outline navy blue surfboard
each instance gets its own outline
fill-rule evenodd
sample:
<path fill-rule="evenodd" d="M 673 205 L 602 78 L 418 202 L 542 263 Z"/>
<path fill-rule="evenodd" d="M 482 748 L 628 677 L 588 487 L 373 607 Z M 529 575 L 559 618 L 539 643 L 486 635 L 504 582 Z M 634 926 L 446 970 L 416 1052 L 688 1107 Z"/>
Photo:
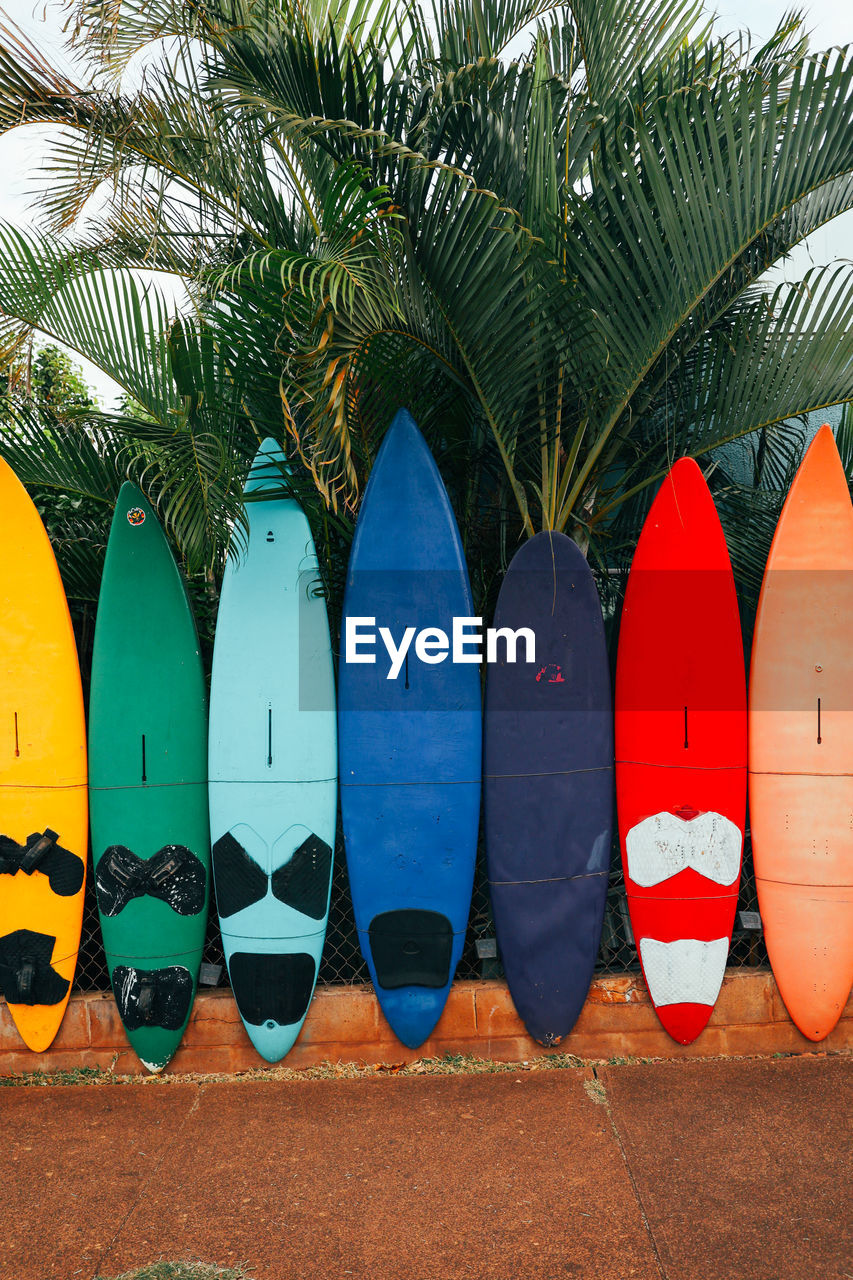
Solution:
<path fill-rule="evenodd" d="M 398 1038 L 409 1047 L 418 1047 L 428 1037 L 442 1013 L 463 946 L 471 899 L 477 840 L 481 779 L 481 713 L 479 665 L 419 659 L 413 643 L 396 679 L 389 678 L 391 663 L 382 640 L 360 646 L 363 656 L 375 655 L 375 662 L 347 662 L 347 619 L 374 619 L 372 631 L 386 626 L 397 645 L 406 628 L 438 628 L 451 635 L 453 617 L 470 617 L 473 608 L 463 549 L 448 497 L 432 455 L 410 414 L 398 411 L 378 453 L 362 502 L 349 563 L 343 613 L 338 703 L 341 806 L 349 878 L 359 939 L 382 1010 Z M 361 622 L 362 635 L 371 631 L 369 623 Z"/>
<path fill-rule="evenodd" d="M 494 622 L 495 628 L 530 628 L 535 634 L 535 663 L 525 662 L 525 646 L 519 643 L 516 662 L 507 661 L 507 647 L 498 640 L 498 662 L 489 666 L 486 689 L 484 769 L 484 811 L 489 885 L 501 960 L 514 1003 L 530 1034 L 543 1045 L 554 1045 L 573 1028 L 590 986 L 601 936 L 607 888 L 613 804 L 613 738 L 611 689 L 600 602 L 590 568 L 576 544 L 564 534 L 543 532 L 521 547 L 511 562 L 500 591 Z"/>

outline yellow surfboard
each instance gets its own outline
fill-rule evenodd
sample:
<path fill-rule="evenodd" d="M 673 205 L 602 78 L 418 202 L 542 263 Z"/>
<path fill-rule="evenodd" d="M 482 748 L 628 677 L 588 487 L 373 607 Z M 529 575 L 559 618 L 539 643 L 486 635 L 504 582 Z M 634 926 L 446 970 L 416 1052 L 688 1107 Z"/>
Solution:
<path fill-rule="evenodd" d="M 31 499 L 9 466 L 0 458 L 0 988 L 24 1042 L 37 1053 L 50 1046 L 62 1021 L 74 975 L 81 935 L 87 847 L 87 778 L 84 709 L 76 646 L 61 578 L 45 528 Z"/>

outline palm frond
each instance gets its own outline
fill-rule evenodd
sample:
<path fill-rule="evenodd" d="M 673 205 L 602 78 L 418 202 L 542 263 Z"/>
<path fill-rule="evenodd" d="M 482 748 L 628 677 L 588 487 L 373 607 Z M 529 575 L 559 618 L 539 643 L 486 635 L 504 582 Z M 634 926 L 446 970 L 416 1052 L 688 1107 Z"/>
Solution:
<path fill-rule="evenodd" d="M 594 441 L 566 497 L 566 511 L 573 509 L 609 439 L 635 395 L 672 347 L 721 281 L 746 252 L 798 202 L 853 170 L 853 62 L 841 57 L 810 60 L 795 74 L 789 99 L 780 105 L 776 70 L 771 71 L 768 84 L 746 80 L 711 91 L 707 86 L 656 103 L 649 122 L 637 120 L 622 138 L 603 144 L 590 200 L 576 196 L 563 243 L 568 272 L 586 296 L 597 319 L 594 328 L 607 350 L 607 360 L 591 362 L 583 391 L 594 426 Z"/>
<path fill-rule="evenodd" d="M 127 476 L 128 459 L 119 440 L 106 429 L 86 424 L 82 417 L 71 419 L 48 414 L 24 400 L 12 396 L 0 400 L 0 453 L 26 487 L 53 490 L 57 493 L 82 498 L 111 510 L 121 484 Z"/>
<path fill-rule="evenodd" d="M 753 486 L 782 485 L 789 459 L 779 427 L 788 420 L 853 398 L 853 269 L 848 266 L 813 269 L 798 285 L 781 284 L 772 295 L 759 294 L 705 334 L 682 365 L 670 368 L 670 375 L 648 414 L 644 438 L 637 438 L 633 461 L 619 471 L 618 484 L 601 493 L 593 523 L 607 522 L 612 512 L 639 490 L 659 481 L 678 456 L 719 457 L 719 447 L 757 432 L 752 479 Z M 776 433 L 762 434 L 769 428 L 777 428 Z"/>
<path fill-rule="evenodd" d="M 583 68 L 589 100 L 599 104 L 609 103 L 635 76 L 638 68 L 653 66 L 671 58 L 688 42 L 701 44 L 711 30 L 704 4 L 698 0 L 568 0 L 582 50 Z"/>
<path fill-rule="evenodd" d="M 836 439 L 841 457 L 851 490 L 853 493 L 853 397 L 844 406 L 836 435 Z"/>
<path fill-rule="evenodd" d="M 166 301 L 155 286 L 140 287 L 130 273 L 101 269 L 96 256 L 74 249 L 61 240 L 0 223 L 0 311 L 59 341 L 101 368 L 152 415 L 164 421 L 181 406 L 169 372 L 167 336 L 171 315 Z"/>

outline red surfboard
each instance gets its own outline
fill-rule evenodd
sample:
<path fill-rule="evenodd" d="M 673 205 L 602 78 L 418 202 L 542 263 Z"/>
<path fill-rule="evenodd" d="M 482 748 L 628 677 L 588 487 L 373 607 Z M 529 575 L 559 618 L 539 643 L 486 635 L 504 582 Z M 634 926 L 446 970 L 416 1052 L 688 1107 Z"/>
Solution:
<path fill-rule="evenodd" d="M 646 983 L 662 1025 L 677 1042 L 688 1045 L 700 1034 L 710 1017 L 725 971 L 737 903 L 746 808 L 747 725 L 745 668 L 736 592 L 724 534 L 710 493 L 697 462 L 684 458 L 675 463 L 659 490 L 642 530 L 628 580 L 619 641 L 615 701 L 616 790 L 624 876 L 633 931 Z"/>

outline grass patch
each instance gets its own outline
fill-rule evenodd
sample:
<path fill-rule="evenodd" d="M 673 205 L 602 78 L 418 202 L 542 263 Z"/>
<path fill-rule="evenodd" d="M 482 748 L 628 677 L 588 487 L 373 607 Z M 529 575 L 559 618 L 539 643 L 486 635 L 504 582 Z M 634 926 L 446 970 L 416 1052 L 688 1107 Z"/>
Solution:
<path fill-rule="evenodd" d="M 442 1075 L 465 1074 L 483 1074 L 561 1069 L 577 1067 L 585 1065 L 581 1059 L 569 1054 L 552 1054 L 517 1062 L 503 1062 L 479 1058 L 472 1055 L 447 1053 L 439 1058 L 424 1058 L 403 1066 L 398 1070 L 393 1067 L 389 1069 L 399 1075 L 414 1075 L 433 1074 Z"/>
<path fill-rule="evenodd" d="M 608 1107 L 608 1101 L 605 1087 L 601 1081 L 597 1078 L 592 1080 L 588 1079 L 584 1081 L 584 1089 L 591 1101 L 606 1108 Z"/>
<path fill-rule="evenodd" d="M 242 1266 L 224 1268 L 202 1262 L 184 1261 L 161 1261 L 146 1264 L 141 1269 L 126 1273 L 111 1280 L 254 1280 Z M 108 1280 L 108 1277 L 96 1276 L 93 1280 Z"/>
<path fill-rule="evenodd" d="M 574 1068 L 587 1065 L 584 1060 L 570 1054 L 556 1053 L 534 1057 L 521 1062 L 501 1062 L 465 1054 L 446 1053 L 442 1056 L 421 1058 L 409 1062 L 369 1065 L 354 1063 L 323 1063 L 299 1070 L 283 1066 L 257 1068 L 230 1074 L 120 1075 L 107 1068 L 85 1067 L 49 1072 L 37 1070 L 0 1077 L 0 1087 L 99 1084 L 134 1085 L 153 1087 L 192 1083 L 363 1079 L 382 1076 L 469 1075 L 528 1072 Z M 163 1273 L 167 1280 L 172 1280 L 171 1274 Z M 152 1274 L 153 1280 L 160 1280 L 160 1276 Z"/>
<path fill-rule="evenodd" d="M 90 1084 L 115 1079 L 110 1072 L 102 1068 L 82 1066 L 70 1069 L 48 1072 L 37 1070 L 0 1077 L 0 1087 L 21 1086 L 41 1086 Z"/>
<path fill-rule="evenodd" d="M 353 1063 L 322 1063 L 314 1067 L 297 1070 L 284 1066 L 241 1072 L 236 1076 L 220 1076 L 215 1079 L 245 1081 L 268 1080 L 290 1081 L 328 1079 L 361 1079 L 386 1076 L 408 1077 L 430 1075 L 446 1076 L 528 1072 L 533 1071 L 574 1068 L 586 1065 L 582 1059 L 569 1054 L 552 1054 L 517 1062 L 504 1062 L 481 1058 L 467 1054 L 448 1053 L 438 1057 L 425 1057 L 408 1062 L 368 1065 Z M 209 1080 L 215 1077 L 196 1077 L 201 1080 Z"/>
<path fill-rule="evenodd" d="M 439 1057 L 427 1057 L 408 1062 L 373 1064 L 323 1062 L 313 1067 L 296 1069 L 285 1066 L 260 1067 L 232 1073 L 139 1074 L 133 1075 L 116 1074 L 112 1068 L 85 1067 L 49 1072 L 38 1070 L 0 1077 L 0 1087 L 68 1085 L 135 1085 L 155 1088 L 183 1084 L 278 1082 L 329 1080 L 355 1080 L 391 1076 L 403 1077 L 433 1075 L 442 1076 L 534 1072 L 588 1067 L 600 1063 L 612 1066 L 652 1065 L 662 1062 L 663 1058 L 617 1055 L 604 1059 L 585 1059 L 566 1053 L 545 1054 L 519 1062 L 504 1062 L 448 1052 Z M 706 1058 L 672 1060 L 687 1062 L 730 1060 L 729 1055 L 710 1055 Z M 812 1054 L 819 1057 L 844 1056 L 844 1049 Z M 788 1052 L 773 1053 L 772 1058 L 788 1058 L 800 1055 Z M 737 1055 L 738 1060 L 755 1057 L 763 1058 L 767 1055 Z M 160 1274 L 151 1272 L 151 1280 L 161 1280 Z M 163 1273 L 164 1280 L 172 1280 L 172 1273 Z"/>

